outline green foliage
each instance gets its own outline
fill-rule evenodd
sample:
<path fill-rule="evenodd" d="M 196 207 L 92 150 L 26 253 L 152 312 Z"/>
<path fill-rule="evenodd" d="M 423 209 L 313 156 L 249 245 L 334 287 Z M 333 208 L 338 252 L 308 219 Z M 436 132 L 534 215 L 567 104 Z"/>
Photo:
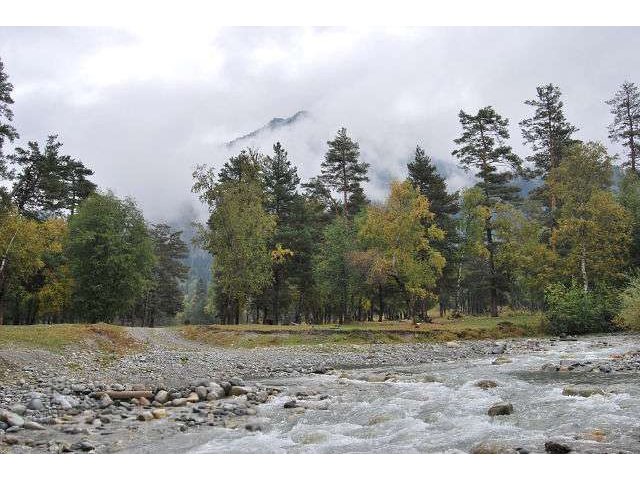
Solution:
<path fill-rule="evenodd" d="M 208 230 L 204 231 L 201 239 L 203 245 L 214 257 L 213 274 L 221 311 L 219 313 L 226 323 L 239 322 L 241 313 L 247 307 L 250 300 L 260 294 L 272 281 L 271 260 L 269 242 L 275 230 L 276 222 L 274 216 L 266 212 L 260 160 L 258 155 L 250 151 L 231 158 L 222 168 L 217 178 L 213 170 L 200 168 L 194 174 L 194 189 L 208 205 L 211 213 L 208 222 Z"/>
<path fill-rule="evenodd" d="M 93 194 L 80 205 L 77 213 L 69 220 L 69 241 L 67 252 L 74 281 L 73 300 L 76 318 L 86 321 L 111 321 L 126 313 L 149 287 L 155 259 L 152 242 L 143 217 L 133 201 L 129 199 L 120 200 L 111 193 L 105 194 Z"/>
<path fill-rule="evenodd" d="M 549 187 L 558 200 L 559 207 L 558 224 L 552 235 L 552 244 L 556 246 L 562 258 L 563 274 L 569 277 L 581 278 L 585 290 L 592 284 L 605 283 L 620 283 L 623 278 L 623 270 L 626 264 L 631 240 L 632 219 L 627 211 L 616 201 L 611 192 L 607 190 L 611 183 L 611 160 L 603 146 L 595 143 L 577 144 L 567 151 L 566 157 L 560 166 L 554 169 L 549 176 Z"/>
<path fill-rule="evenodd" d="M 458 158 L 462 168 L 466 170 L 475 169 L 476 175 L 480 180 L 477 186 L 484 192 L 487 205 L 500 201 L 512 201 L 516 199 L 519 188 L 510 184 L 513 176 L 521 171 L 521 160 L 505 142 L 509 139 L 508 120 L 497 113 L 490 105 L 481 109 L 474 115 L 468 114 L 461 110 L 459 116 L 462 129 L 462 135 L 453 141 L 460 147 L 451 153 Z M 507 167 L 506 171 L 499 167 Z"/>
<path fill-rule="evenodd" d="M 630 167 L 631 172 L 637 173 L 637 158 L 640 151 L 640 93 L 636 85 L 631 82 L 624 82 L 613 98 L 606 102 L 611 108 L 611 112 L 614 118 L 609 128 L 609 138 L 614 142 L 620 142 L 624 147 L 628 148 L 628 161 L 624 163 Z"/>
<path fill-rule="evenodd" d="M 544 178 L 554 168 L 560 165 L 564 150 L 573 143 L 571 136 L 579 130 L 566 120 L 563 109 L 563 103 L 560 99 L 561 95 L 560 89 L 552 84 L 536 87 L 537 94 L 535 99 L 525 101 L 525 104 L 534 107 L 535 111 L 533 116 L 520 122 L 524 143 L 530 145 L 534 153 L 528 160 L 534 163 L 535 167 L 534 174 Z"/>
<path fill-rule="evenodd" d="M 66 213 L 73 214 L 81 201 L 95 191 L 96 185 L 86 178 L 94 173 L 78 161 L 67 155 L 62 155 L 60 151 L 62 144 L 57 141 L 57 136 L 51 134 L 48 138 L 45 148 L 41 150 L 37 142 L 29 142 L 27 149 L 19 147 L 9 157 L 13 165 L 19 168 L 12 190 L 12 198 L 20 213 L 29 217 L 39 219 L 60 215 Z"/>
<path fill-rule="evenodd" d="M 640 275 L 636 274 L 637 275 L 630 276 L 628 284 L 621 294 L 620 299 L 621 306 L 620 311 L 616 320 L 616 324 L 627 329 L 640 330 Z"/>
<path fill-rule="evenodd" d="M 320 300 L 336 312 L 342 322 L 349 316 L 350 300 L 354 293 L 354 288 L 357 282 L 354 271 L 350 267 L 348 261 L 349 254 L 357 249 L 355 226 L 347 219 L 341 216 L 336 218 L 324 229 L 322 242 L 318 252 L 314 259 L 314 275 Z"/>
<path fill-rule="evenodd" d="M 13 85 L 9 82 L 7 73 L 4 70 L 4 65 L 0 57 L 0 180 L 6 172 L 4 163 L 3 148 L 6 141 L 12 142 L 20 136 L 11 124 L 13 117 L 11 106 L 14 102 L 11 96 L 13 89 Z"/>
<path fill-rule="evenodd" d="M 417 301 L 428 302 L 429 298 L 435 297 L 433 290 L 446 262 L 445 258 L 431 244 L 431 240 L 442 240 L 445 232 L 434 223 L 425 228 L 425 223 L 434 220 L 435 215 L 429 211 L 429 201 L 408 181 L 404 182 L 392 182 L 389 198 L 380 206 L 373 205 L 368 207 L 356 223 L 359 242 L 368 258 L 367 278 L 369 282 L 380 283 L 382 279 L 386 283 L 390 282 L 398 285 L 404 294 L 408 310 L 413 310 Z M 419 311 L 423 319 L 426 318 L 426 302 Z"/>
<path fill-rule="evenodd" d="M 188 250 L 186 243 L 182 240 L 180 231 L 173 231 L 168 224 L 155 224 L 149 231 L 153 245 L 153 249 L 156 261 L 151 276 L 151 282 L 136 308 L 134 314 L 142 319 L 142 325 L 155 326 L 156 320 L 171 320 L 183 307 L 183 293 L 180 284 L 188 278 L 188 267 L 183 263 L 187 256 Z"/>
<path fill-rule="evenodd" d="M 640 268 L 640 176 L 629 170 L 622 179 L 619 186 L 618 200 L 630 216 L 631 222 L 631 245 L 629 254 L 630 258 L 630 265 L 635 268 Z"/>
<path fill-rule="evenodd" d="M 569 335 L 608 332 L 615 330 L 614 320 L 619 309 L 619 299 L 616 292 L 606 288 L 585 292 L 582 287 L 574 283 L 568 287 L 561 284 L 554 284 L 548 287 L 546 293 L 547 310 L 545 314 L 548 332 L 555 335 Z"/>
<path fill-rule="evenodd" d="M 360 183 L 368 181 L 367 175 L 369 164 L 359 161 L 359 145 L 348 136 L 346 128 L 341 128 L 334 139 L 327 142 L 329 148 L 321 165 L 321 180 L 328 188 L 336 191 L 341 194 L 343 199 L 342 204 L 343 213 L 347 216 L 353 216 L 367 203 Z"/>

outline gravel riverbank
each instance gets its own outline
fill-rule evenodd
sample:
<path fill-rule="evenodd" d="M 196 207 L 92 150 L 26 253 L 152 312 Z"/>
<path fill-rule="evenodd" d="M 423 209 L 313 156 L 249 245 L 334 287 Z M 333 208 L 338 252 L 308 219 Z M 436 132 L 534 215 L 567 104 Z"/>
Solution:
<path fill-rule="evenodd" d="M 172 329 L 130 329 L 130 334 L 143 344 L 139 352 L 105 360 L 103 355 L 85 348 L 68 349 L 60 354 L 39 350 L 8 348 L 0 349 L 0 452 L 28 453 L 33 452 L 92 452 L 103 453 L 124 451 L 153 452 L 185 451 L 212 427 L 240 429 L 250 434 L 262 428 L 261 405 L 279 400 L 281 388 L 272 386 L 281 378 L 332 373 L 367 367 L 396 367 L 429 363 L 492 358 L 497 365 L 510 360 L 508 356 L 545 350 L 556 343 L 556 339 L 519 339 L 500 341 L 467 341 L 417 344 L 281 347 L 250 349 L 223 349 L 185 340 Z M 640 369 L 640 355 L 635 351 L 595 364 L 587 360 L 540 367 L 558 371 L 584 369 L 589 371 L 612 372 Z M 329 395 L 323 392 L 303 393 L 300 398 L 304 401 L 330 401 Z M 299 409 L 303 407 L 294 400 L 284 404 L 284 408 Z M 590 340 L 599 343 L 598 336 Z"/>

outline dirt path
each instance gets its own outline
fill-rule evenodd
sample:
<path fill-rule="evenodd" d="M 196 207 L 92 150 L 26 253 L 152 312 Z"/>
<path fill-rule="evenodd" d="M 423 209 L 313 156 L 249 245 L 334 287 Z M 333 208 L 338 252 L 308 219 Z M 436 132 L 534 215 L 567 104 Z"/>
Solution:
<path fill-rule="evenodd" d="M 208 351 L 212 348 L 204 344 L 192 341 L 186 339 L 173 328 L 157 328 L 135 327 L 126 327 L 127 332 L 138 341 L 143 342 L 152 347 L 176 351 L 187 351 L 191 352 L 196 351 Z"/>

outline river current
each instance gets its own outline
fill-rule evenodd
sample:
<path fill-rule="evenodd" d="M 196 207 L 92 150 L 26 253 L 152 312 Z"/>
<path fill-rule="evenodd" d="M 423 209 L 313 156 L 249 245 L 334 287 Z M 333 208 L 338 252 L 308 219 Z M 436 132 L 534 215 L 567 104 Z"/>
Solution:
<path fill-rule="evenodd" d="M 551 440 L 568 445 L 576 452 L 593 453 L 640 452 L 640 373 L 636 370 L 609 373 L 584 371 L 542 371 L 542 365 L 591 361 L 595 364 L 610 361 L 612 356 L 638 350 L 637 337 L 613 336 L 587 338 L 572 342 L 557 342 L 537 351 L 514 355 L 505 353 L 512 363 L 493 365 L 494 356 L 438 363 L 339 371 L 329 375 L 309 375 L 268 381 L 283 388 L 283 393 L 273 401 L 259 407 L 256 421 L 261 423 L 261 431 L 249 432 L 243 429 L 214 428 L 205 442 L 191 450 L 192 453 L 464 453 L 479 449 L 499 451 L 518 448 L 533 453 L 544 452 L 544 443 Z M 586 397 L 562 395 L 565 385 L 593 385 L 603 389 L 607 394 Z M 490 406 L 501 401 L 511 402 L 514 410 L 511 415 L 491 417 L 486 413 Z M 484 390 L 473 384 L 482 379 L 494 380 L 499 386 Z M 298 404 L 307 408 L 283 408 L 298 392 L 302 392 Z"/>

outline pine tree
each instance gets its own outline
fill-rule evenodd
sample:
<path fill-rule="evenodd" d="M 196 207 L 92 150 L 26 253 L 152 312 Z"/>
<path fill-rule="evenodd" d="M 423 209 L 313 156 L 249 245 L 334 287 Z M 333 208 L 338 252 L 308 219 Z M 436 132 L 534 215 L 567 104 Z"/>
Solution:
<path fill-rule="evenodd" d="M 43 150 L 36 141 L 29 142 L 27 149 L 18 147 L 13 154 L 8 157 L 18 169 L 12 191 L 13 202 L 21 213 L 32 218 L 40 219 L 58 215 L 68 212 L 72 214 L 76 211 L 78 204 L 96 190 L 96 185 L 86 178 L 94 173 L 86 167 L 81 162 L 61 153 L 62 143 L 58 142 L 56 135 L 50 135 Z"/>
<path fill-rule="evenodd" d="M 149 290 L 145 296 L 143 307 L 143 323 L 154 328 L 156 319 L 172 317 L 183 308 L 183 295 L 180 283 L 186 280 L 188 273 L 188 267 L 183 263 L 189 253 L 186 243 L 182 240 L 180 231 L 173 231 L 168 224 L 155 224 L 149 231 L 153 244 L 153 248 L 156 261 L 152 274 L 152 283 Z"/>
<path fill-rule="evenodd" d="M 280 219 L 284 218 L 289 212 L 297 194 L 297 188 L 300 182 L 296 167 L 292 165 L 288 158 L 288 153 L 278 141 L 273 147 L 274 152 L 273 156 L 267 156 L 264 162 L 264 180 L 266 196 L 265 203 L 265 207 L 269 213 L 275 214 Z"/>
<path fill-rule="evenodd" d="M 480 109 L 476 115 L 470 115 L 460 110 L 459 117 L 462 128 L 462 136 L 454 141 L 461 147 L 451 153 L 459 159 L 463 168 L 468 171 L 471 167 L 475 169 L 480 180 L 477 185 L 483 193 L 483 203 L 485 208 L 492 210 L 499 202 L 510 202 L 518 199 L 518 187 L 509 184 L 515 174 L 521 173 L 522 168 L 520 159 L 505 142 L 509 138 L 508 125 L 508 119 L 501 117 L 492 107 L 488 106 Z M 490 310 L 492 316 L 498 316 L 498 274 L 496 270 L 495 259 L 497 245 L 494 236 L 491 215 L 488 215 L 485 224 L 486 243 L 489 255 Z M 508 168 L 500 172 L 497 168 Z"/>
<path fill-rule="evenodd" d="M 353 214 L 355 209 L 364 203 L 364 194 L 361 183 L 369 180 L 367 176 L 369 164 L 359 161 L 359 145 L 347 135 L 347 130 L 343 127 L 338 132 L 335 138 L 327 143 L 329 148 L 321 165 L 321 179 L 328 187 L 342 194 L 342 207 L 345 218 Z"/>
<path fill-rule="evenodd" d="M 640 148 L 640 93 L 636 85 L 630 82 L 624 82 L 612 99 L 605 102 L 611 107 L 611 112 L 614 116 L 613 121 L 609 127 L 609 138 L 614 142 L 621 142 L 623 146 L 629 149 L 628 157 L 629 161 L 625 164 L 628 165 L 633 173 L 637 173 L 636 161 Z"/>
<path fill-rule="evenodd" d="M 9 174 L 7 170 L 3 149 L 6 141 L 12 142 L 20 137 L 11 123 L 13 119 L 13 114 L 11 106 L 14 102 L 11 96 L 13 90 L 13 86 L 8 80 L 8 76 L 4 70 L 4 65 L 0 57 L 0 181 L 6 178 Z M 6 189 L 0 184 L 0 206 L 8 201 L 6 197 L 7 196 Z"/>
<path fill-rule="evenodd" d="M 535 166 L 535 174 L 545 178 L 549 171 L 560 164 L 564 149 L 573 143 L 571 136 L 579 130 L 566 120 L 563 109 L 563 103 L 560 99 L 561 93 L 558 87 L 552 84 L 548 84 L 536 88 L 537 95 L 535 99 L 525 101 L 526 105 L 536 108 L 533 116 L 520 122 L 525 144 L 531 145 L 534 155 L 526 159 L 533 162 Z"/>
<path fill-rule="evenodd" d="M 432 241 L 434 247 L 444 255 L 446 263 L 442 273 L 437 282 L 437 288 L 439 299 L 441 317 L 445 314 L 450 291 L 455 287 L 455 271 L 457 267 L 455 260 L 458 238 L 456 224 L 454 217 L 459 211 L 459 192 L 448 194 L 445 179 L 437 173 L 437 170 L 431 159 L 420 146 L 416 146 L 414 160 L 407 165 L 409 174 L 408 179 L 419 192 L 429 200 L 429 209 L 434 215 L 433 222 L 445 232 L 445 237 L 441 240 L 436 239 Z M 428 223 L 424 226 L 428 228 Z"/>
<path fill-rule="evenodd" d="M 278 141 L 273 147 L 275 155 L 266 157 L 264 164 L 265 208 L 268 213 L 275 215 L 277 223 L 276 231 L 270 244 L 272 256 L 273 283 L 266 296 L 271 297 L 269 303 L 272 308 L 273 318 L 276 324 L 280 324 L 281 311 L 283 307 L 287 307 L 290 300 L 284 293 L 287 288 L 290 277 L 294 272 L 292 259 L 295 258 L 299 242 L 299 229 L 295 222 L 295 213 L 296 203 L 300 196 L 297 192 L 297 188 L 300 182 L 297 172 L 297 168 L 288 160 L 287 152 Z"/>

